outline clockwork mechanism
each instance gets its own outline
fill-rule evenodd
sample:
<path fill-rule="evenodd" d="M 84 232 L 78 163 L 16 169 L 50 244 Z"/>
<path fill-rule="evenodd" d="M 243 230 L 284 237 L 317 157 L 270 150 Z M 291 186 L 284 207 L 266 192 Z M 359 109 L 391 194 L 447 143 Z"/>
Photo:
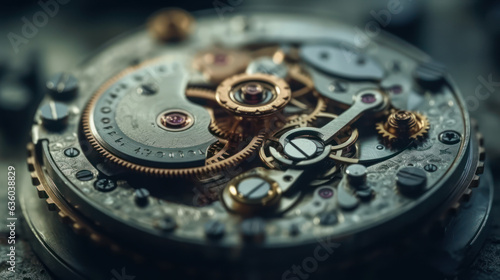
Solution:
<path fill-rule="evenodd" d="M 281 276 L 293 262 L 312 254 L 319 243 L 336 244 L 334 255 L 327 246 L 324 253 L 330 255 L 317 275 L 327 275 L 329 271 L 343 271 L 371 262 L 367 256 L 390 257 L 389 247 L 400 250 L 431 249 L 432 245 L 421 240 L 431 228 L 447 219 L 448 210 L 455 208 L 477 183 L 485 155 L 457 89 L 442 68 L 436 68 L 429 57 L 393 37 L 381 35 L 371 44 L 361 47 L 356 45 L 355 30 L 339 23 L 302 14 L 249 12 L 243 15 L 255 26 L 238 30 L 230 20 L 222 21 L 215 15 L 191 14 L 178 10 L 167 10 L 154 15 L 148 26 L 118 40 L 73 70 L 70 75 L 78 81 L 78 90 L 74 97 L 62 100 L 46 97 L 39 110 L 32 131 L 29 165 L 38 192 L 74 230 L 103 246 L 90 249 L 117 252 L 135 268 L 146 262 L 152 271 L 192 272 L 197 275 L 238 275 L 261 270 L 263 275 Z M 91 271 L 77 271 L 89 279 L 97 279 L 102 267 L 89 264 Z M 420 238 L 421 245 L 409 245 L 402 236 Z"/>

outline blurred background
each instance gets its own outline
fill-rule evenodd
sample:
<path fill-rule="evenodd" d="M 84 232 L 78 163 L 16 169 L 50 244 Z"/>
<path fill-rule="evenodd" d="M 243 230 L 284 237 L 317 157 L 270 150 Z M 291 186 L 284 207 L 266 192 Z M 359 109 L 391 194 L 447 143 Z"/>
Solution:
<path fill-rule="evenodd" d="M 164 7 L 179 7 L 189 11 L 212 9 L 222 15 L 221 21 L 248 7 L 261 6 L 271 9 L 290 8 L 307 8 L 307 12 L 318 12 L 348 23 L 365 33 L 373 32 L 373 27 L 378 26 L 412 43 L 439 61 L 445 64 L 464 95 L 471 115 L 477 122 L 485 138 L 488 160 L 498 183 L 500 178 L 500 92 L 500 0 L 449 0 L 431 1 L 403 0 L 330 0 L 319 1 L 273 0 L 156 1 L 150 0 L 133 1 L 129 0 L 112 1 L 44 0 L 37 1 L 17 0 L 1 6 L 0 13 L 0 169 L 3 183 L 7 166 L 15 164 L 18 168 L 25 168 L 25 146 L 33 113 L 44 94 L 44 82 L 48 76 L 74 67 L 112 38 L 143 25 L 152 13 Z M 500 279 L 500 195 L 497 193 L 493 213 L 493 228 L 487 243 L 464 279 Z M 24 263 L 18 263 L 25 271 L 27 279 L 33 275 L 37 279 L 49 278 L 26 245 L 22 256 Z M 399 14 L 387 14 L 388 5 L 401 5 L 402 9 Z M 1 229 L 0 254 L 3 255 L 6 247 L 4 233 Z M 0 261 L 0 278 L 4 279 L 6 264 Z M 4 205 L 3 191 L 0 197 L 0 205 Z"/>

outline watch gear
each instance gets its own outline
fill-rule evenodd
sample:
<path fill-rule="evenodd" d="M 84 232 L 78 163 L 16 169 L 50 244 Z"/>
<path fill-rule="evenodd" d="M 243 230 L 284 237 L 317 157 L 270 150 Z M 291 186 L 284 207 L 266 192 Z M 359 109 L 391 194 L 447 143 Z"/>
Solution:
<path fill-rule="evenodd" d="M 479 176 L 484 170 L 485 153 L 476 127 L 472 126 L 463 100 L 454 84 L 449 81 L 429 89 L 413 73 L 429 63 L 429 57 L 405 43 L 381 33 L 373 43 L 362 48 L 355 47 L 356 29 L 316 15 L 271 10 L 263 12 L 245 11 L 221 22 L 217 13 L 204 12 L 192 15 L 170 11 L 153 18 L 150 25 L 115 41 L 72 70 L 71 74 L 78 83 L 78 89 L 71 98 L 55 102 L 52 96 L 46 96 L 35 117 L 29 147 L 28 165 L 36 188 L 22 195 L 23 209 L 37 254 L 48 257 L 43 262 L 61 278 L 109 279 L 109 271 L 118 265 L 134 271 L 138 278 L 155 279 L 166 271 L 175 278 L 186 278 L 187 270 L 197 277 L 242 279 L 249 270 L 256 279 L 303 278 L 290 269 L 294 261 L 336 244 L 335 253 L 320 262 L 313 278 L 328 279 L 335 275 L 342 279 L 350 279 L 365 266 L 376 272 L 380 269 L 372 258 L 391 260 L 411 256 L 416 251 L 432 254 L 439 250 L 440 239 L 426 234 L 430 228 L 449 229 L 450 209 L 456 210 L 477 188 L 488 188 L 488 181 L 480 183 Z M 108 249 L 90 246 L 55 220 L 58 216 L 79 234 Z M 389 84 L 397 88 L 397 81 L 414 90 L 402 90 L 396 94 L 381 91 Z M 46 204 L 59 215 L 47 214 L 40 206 Z M 129 66 L 131 54 L 140 62 Z M 395 62 L 403 66 L 397 72 L 391 67 Z M 42 200 L 35 200 L 37 190 Z M 449 79 L 443 74 L 439 81 Z"/>
<path fill-rule="evenodd" d="M 284 80 L 272 75 L 258 73 L 254 74 L 241 74 L 230 77 L 225 80 L 217 87 L 216 94 L 216 99 L 219 105 L 233 114 L 243 117 L 266 117 L 281 110 L 287 105 L 291 98 L 291 93 L 290 86 Z"/>
<path fill-rule="evenodd" d="M 327 105 L 326 101 L 313 90 L 312 81 L 303 73 L 298 74 L 299 68 L 295 66 L 291 66 L 290 79 L 288 79 L 292 84 L 292 97 L 290 101 L 280 114 L 274 115 L 274 118 L 247 118 L 236 116 L 230 112 L 221 108 L 214 108 L 212 111 L 212 121 L 210 127 L 211 131 L 216 135 L 225 139 L 244 139 L 253 131 L 261 129 L 265 129 L 270 133 L 280 128 L 287 123 L 308 123 L 314 121 L 320 113 L 324 111 Z M 210 101 L 216 95 L 212 94 L 206 94 L 202 97 L 198 94 L 198 98 L 205 98 Z M 194 94 L 188 93 L 194 97 Z"/>
<path fill-rule="evenodd" d="M 430 126 L 428 119 L 422 114 L 414 112 L 402 110 L 398 110 L 390 114 L 385 122 L 380 122 L 376 124 L 376 130 L 386 141 L 394 143 L 397 142 L 405 142 L 422 139 L 426 136 L 429 130 Z"/>

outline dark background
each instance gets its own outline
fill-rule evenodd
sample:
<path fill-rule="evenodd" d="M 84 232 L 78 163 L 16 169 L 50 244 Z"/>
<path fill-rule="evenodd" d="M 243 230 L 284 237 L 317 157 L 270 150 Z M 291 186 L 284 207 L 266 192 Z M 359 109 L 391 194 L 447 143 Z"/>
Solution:
<path fill-rule="evenodd" d="M 377 19 L 372 14 L 382 14 L 392 0 L 299 1 L 289 0 L 270 1 L 262 0 L 154 1 L 150 0 L 132 1 L 83 1 L 73 0 L 65 1 L 48 21 L 15 50 L 9 38 L 9 34 L 22 35 L 23 17 L 33 22 L 33 16 L 43 9 L 37 1 L 3 1 L 0 7 L 0 169 L 3 184 L 4 170 L 10 165 L 15 164 L 17 168 L 25 168 L 25 144 L 33 112 L 44 93 L 43 86 L 45 79 L 53 73 L 71 69 L 106 42 L 116 36 L 143 25 L 151 14 L 164 7 L 180 7 L 189 11 L 204 9 L 224 9 L 223 20 L 250 6 L 297 7 L 307 7 L 308 12 L 316 10 L 353 25 L 363 31 L 369 23 Z M 488 0 L 448 0 L 432 1 L 398 0 L 403 7 L 401 14 L 393 15 L 385 29 L 414 44 L 447 66 L 467 101 L 471 116 L 476 119 L 486 139 L 487 157 L 498 182 L 500 171 L 500 1 Z M 494 206 L 492 231 L 485 246 L 469 271 L 464 274 L 465 279 L 500 279 L 500 207 Z M 27 276 L 33 279 L 50 279 L 30 253 L 29 248 L 25 245 L 23 265 Z M 7 276 L 2 258 L 0 265 L 0 278 Z M 500 195 L 496 195 L 495 205 L 500 205 Z M 2 191 L 0 206 L 5 204 Z M 0 238 L 0 248 L 6 244 Z M 483 81 L 490 81 L 489 85 Z"/>

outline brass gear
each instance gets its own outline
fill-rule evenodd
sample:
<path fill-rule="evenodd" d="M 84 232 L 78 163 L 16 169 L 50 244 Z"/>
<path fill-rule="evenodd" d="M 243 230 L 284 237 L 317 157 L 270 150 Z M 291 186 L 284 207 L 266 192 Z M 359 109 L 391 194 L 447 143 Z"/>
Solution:
<path fill-rule="evenodd" d="M 205 108 L 209 111 L 212 120 L 209 127 L 210 131 L 219 138 L 237 141 L 243 141 L 252 135 L 256 134 L 260 130 L 264 130 L 268 131 L 269 123 L 266 119 L 254 119 L 246 121 L 243 118 L 232 115 L 230 112 L 218 106 L 216 107 L 209 107 Z M 216 103 L 215 92 L 210 89 L 191 87 L 186 90 L 187 97 L 194 99 L 199 99 L 208 102 Z M 279 117 L 277 121 L 283 124 L 274 123 L 275 126 L 281 127 L 288 120 L 281 120 Z"/>
<path fill-rule="evenodd" d="M 290 116 L 287 119 L 287 123 L 310 123 L 316 120 L 321 113 L 325 111 L 327 107 L 327 103 L 325 99 L 324 98 L 319 96 L 316 92 L 313 92 L 313 95 L 316 100 L 316 105 L 313 111 L 309 113 L 305 114 L 301 114 Z M 297 98 L 293 97 L 291 102 L 289 103 L 294 104 L 297 102 L 300 102 Z"/>
<path fill-rule="evenodd" d="M 54 182 L 47 176 L 47 172 L 43 166 L 39 164 L 41 159 L 36 155 L 35 146 L 32 142 L 27 145 L 27 163 L 30 174 L 32 185 L 36 188 L 39 198 L 45 200 L 48 210 L 57 213 L 60 222 L 68 226 L 76 234 L 84 238 L 88 238 L 93 244 L 103 248 L 114 254 L 122 256 L 138 264 L 150 263 L 155 267 L 166 272 L 173 271 L 177 268 L 192 272 L 198 272 L 195 267 L 190 266 L 182 267 L 169 261 L 161 259 L 150 258 L 128 247 L 118 243 L 113 239 L 105 234 L 95 223 L 91 223 L 87 218 L 83 216 L 59 194 Z"/>
<path fill-rule="evenodd" d="M 104 91 L 116 81 L 125 75 L 153 61 L 149 61 L 141 65 L 125 69 L 123 72 L 112 78 L 100 87 L 88 103 L 82 114 L 82 125 L 83 133 L 89 143 L 101 156 L 118 165 L 131 170 L 135 172 L 158 177 L 184 177 L 194 175 L 200 175 L 217 172 L 229 167 L 237 165 L 250 156 L 261 146 L 266 133 L 260 132 L 247 141 L 243 147 L 238 147 L 234 154 L 228 156 L 213 158 L 209 158 L 205 161 L 205 165 L 197 167 L 173 169 L 153 167 L 137 164 L 123 159 L 116 156 L 102 146 L 95 137 L 90 128 L 90 113 L 93 106 Z M 210 94 L 210 91 L 197 88 L 192 88 L 187 90 L 191 96 L 200 95 L 206 96 Z M 230 141 L 225 144 L 229 146 L 234 146 L 233 142 Z"/>
<path fill-rule="evenodd" d="M 223 81 L 218 87 L 216 91 L 216 99 L 220 106 L 237 116 L 246 117 L 256 117 L 260 118 L 269 116 L 280 111 L 287 105 L 291 98 L 291 93 L 290 86 L 284 80 L 272 75 L 258 73 L 253 74 L 241 74 L 230 77 Z"/>
<path fill-rule="evenodd" d="M 299 64 L 294 64 L 290 66 L 289 74 L 290 78 L 290 83 L 298 83 L 302 85 L 302 87 L 292 91 L 292 99 L 289 104 L 300 106 L 300 98 L 306 98 L 310 93 L 316 102 L 316 106 L 312 112 L 305 114 L 299 114 L 288 118 L 288 123 L 297 123 L 301 122 L 308 123 L 314 122 L 320 113 L 325 111 L 327 107 L 327 103 L 326 99 L 321 96 L 314 88 L 314 82 L 309 75 Z"/>
<path fill-rule="evenodd" d="M 268 127 L 280 128 L 286 124 L 311 123 L 316 120 L 319 115 L 324 112 L 327 106 L 326 100 L 318 95 L 316 92 L 312 92 L 313 96 L 312 97 L 316 103 L 313 110 L 309 113 L 297 114 L 286 116 L 277 115 L 273 118 L 269 120 L 263 119 L 255 119 L 248 121 L 240 117 L 235 116 L 225 110 L 217 108 L 210 110 L 212 117 L 212 121 L 210 125 L 210 129 L 215 136 L 226 139 L 231 139 L 240 141 L 248 137 L 249 133 L 257 128 L 269 130 Z M 213 95 L 206 93 L 202 93 L 198 90 L 188 90 L 188 94 L 193 97 L 206 98 L 210 98 L 211 101 Z M 308 107 L 297 98 L 292 98 L 289 105 L 298 105 L 298 107 Z M 273 121 L 272 125 L 268 124 Z M 303 98 L 304 96 L 298 97 Z"/>
<path fill-rule="evenodd" d="M 255 136 L 242 148 L 233 155 L 222 157 L 221 156 L 213 157 L 207 159 L 204 166 L 187 168 L 172 169 L 153 167 L 138 164 L 127 161 L 116 156 L 101 146 L 92 133 L 88 124 L 84 124 L 83 128 L 84 134 L 93 148 L 105 158 L 116 164 L 136 172 L 159 177 L 184 177 L 194 175 L 200 175 L 212 172 L 213 173 L 218 172 L 228 167 L 237 165 L 250 156 L 258 149 L 264 140 L 265 134 L 261 133 Z M 226 145 L 229 145 L 233 143 L 228 141 Z"/>
<path fill-rule="evenodd" d="M 388 143 L 405 142 L 422 139 L 426 136 L 430 128 L 430 124 L 426 116 L 419 113 L 404 110 L 400 110 L 391 113 L 385 122 L 380 122 L 376 124 L 376 129 L 380 136 Z"/>
<path fill-rule="evenodd" d="M 219 107 L 207 107 L 206 109 L 208 110 L 211 116 L 211 122 L 209 128 L 211 132 L 219 138 L 235 140 L 236 141 L 241 141 L 250 134 L 250 130 L 245 130 L 244 127 L 240 126 L 241 122 L 241 118 L 237 118 L 225 110 Z M 202 88 L 197 88 L 191 87 L 186 90 L 186 94 L 187 98 L 203 100 L 209 102 L 216 103 L 215 92 L 211 90 Z"/>
<path fill-rule="evenodd" d="M 78 214 L 73 210 L 74 208 L 58 195 L 54 183 L 51 179 L 47 177 L 43 167 L 39 164 L 40 158 L 37 158 L 35 146 L 32 142 L 27 145 L 27 151 L 28 155 L 27 160 L 28 168 L 30 172 L 32 184 L 35 186 L 38 193 L 39 198 L 45 199 L 49 210 L 57 212 L 59 219 L 62 223 L 66 224 L 77 234 L 86 236 L 95 243 L 100 246 L 107 246 L 112 252 L 124 255 L 138 262 L 144 262 L 144 257 L 134 252 L 120 246 L 113 240 L 102 234 L 90 223 L 85 218 Z"/>
<path fill-rule="evenodd" d="M 236 117 L 230 114 L 226 111 L 220 108 L 216 108 L 210 112 L 212 116 L 212 121 L 209 128 L 213 134 L 220 138 L 232 140 L 238 142 L 247 140 L 250 137 L 260 131 L 267 135 L 276 130 L 272 128 L 281 128 L 287 120 L 279 117 L 271 119 L 259 119 L 251 121 Z"/>
<path fill-rule="evenodd" d="M 258 119 L 253 119 L 249 122 L 244 121 L 242 117 L 235 116 L 226 110 L 222 110 L 217 108 L 209 108 L 212 117 L 212 121 L 210 125 L 210 129 L 215 136 L 225 139 L 231 139 L 236 141 L 240 141 L 248 137 L 255 128 L 265 129 L 271 127 L 280 128 L 287 123 L 310 123 L 314 121 L 320 113 L 326 109 L 327 105 L 326 100 L 314 91 L 314 85 L 312 79 L 302 69 L 299 65 L 292 65 L 290 68 L 290 82 L 300 84 L 300 88 L 292 92 L 292 98 L 288 104 L 294 105 L 300 108 L 304 108 L 309 107 L 300 100 L 309 96 L 305 94 L 312 94 L 311 99 L 314 99 L 314 108 L 310 113 L 294 114 L 286 117 L 274 119 L 272 125 L 265 122 L 256 123 Z M 189 98 L 203 100 L 214 103 L 217 102 L 215 92 L 209 89 L 203 88 L 190 87 L 186 90 L 186 94 Z"/>
<path fill-rule="evenodd" d="M 217 136 L 221 138 L 236 140 L 240 141 L 248 137 L 249 133 L 257 128 L 268 130 L 270 135 L 274 130 L 282 128 L 286 124 L 297 124 L 301 123 L 306 124 L 311 123 L 316 120 L 321 113 L 326 109 L 327 105 L 326 101 L 322 97 L 318 97 L 315 93 L 314 98 L 316 102 L 313 110 L 309 113 L 297 114 L 286 116 L 277 115 L 276 117 L 269 120 L 263 119 L 256 119 L 251 121 L 247 121 L 239 117 L 236 117 L 232 115 L 225 110 L 218 109 L 216 108 L 210 111 L 212 116 L 212 121 L 210 125 L 210 130 Z M 299 103 L 303 104 L 297 99 L 293 98 L 289 104 Z M 272 121 L 272 125 L 268 123 Z"/>
<path fill-rule="evenodd" d="M 94 225 L 89 223 L 74 211 L 72 207 L 63 202 L 50 187 L 53 183 L 45 178 L 45 173 L 42 166 L 37 162 L 41 159 L 36 159 L 35 144 L 29 143 L 27 147 L 27 165 L 30 172 L 32 184 L 36 189 L 40 199 L 45 199 L 49 210 L 57 212 L 59 218 L 62 223 L 66 224 L 77 234 L 86 237 L 98 246 L 102 246 L 114 253 L 128 257 L 138 263 L 142 263 L 146 260 L 143 256 L 136 253 L 121 246 L 111 239 L 97 231 Z M 438 226 L 443 227 L 455 213 L 457 213 L 463 202 L 469 200 L 473 193 L 473 189 L 479 186 L 480 176 L 484 170 L 485 159 L 486 155 L 484 145 L 484 141 L 482 133 L 476 132 L 475 137 L 478 142 L 478 154 L 477 161 L 473 170 L 475 171 L 469 185 L 459 197 L 458 201 L 454 203 L 441 215 L 432 223 L 422 229 L 423 235 L 431 232 L 433 226 Z M 163 261 L 158 261 L 150 260 L 162 269 L 171 269 L 173 264 Z M 472 124 L 477 130 L 477 123 L 473 121 Z M 346 265 L 351 265 L 347 262 Z"/>
<path fill-rule="evenodd" d="M 292 81 L 295 81 L 303 85 L 303 87 L 292 92 L 292 97 L 296 98 L 308 93 L 314 89 L 314 82 L 307 72 L 305 72 L 304 69 L 297 64 L 295 64 L 289 67 L 289 76 Z"/>

